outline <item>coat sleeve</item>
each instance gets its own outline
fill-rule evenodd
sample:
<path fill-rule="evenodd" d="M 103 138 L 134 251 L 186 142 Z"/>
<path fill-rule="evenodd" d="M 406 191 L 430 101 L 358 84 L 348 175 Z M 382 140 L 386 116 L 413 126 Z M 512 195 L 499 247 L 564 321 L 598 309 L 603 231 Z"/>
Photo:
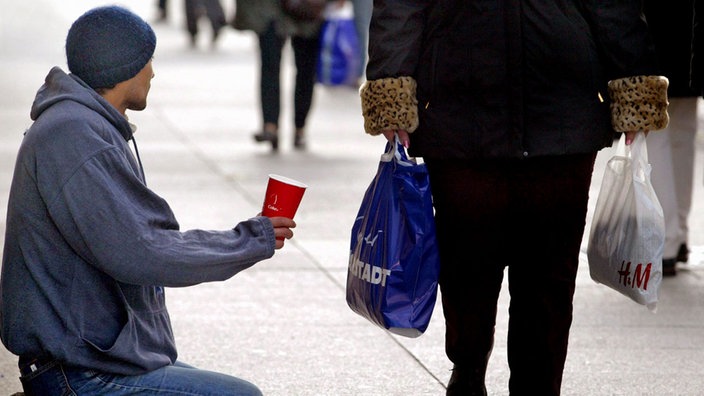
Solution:
<path fill-rule="evenodd" d="M 704 9 L 704 3 L 700 0 L 694 0 L 694 12 L 692 36 L 692 50 L 691 67 L 690 71 L 691 75 L 690 86 L 700 95 L 704 95 Z"/>
<path fill-rule="evenodd" d="M 658 67 L 655 47 L 642 11 L 642 0 L 583 0 L 582 5 L 584 14 L 599 49 L 602 64 L 608 80 L 612 125 L 616 131 L 622 132 L 642 130 L 659 130 L 665 128 L 670 120 L 667 112 L 668 102 L 667 95 L 668 79 L 658 75 Z"/>
<path fill-rule="evenodd" d="M 582 8 L 600 52 L 607 74 L 607 78 L 611 80 L 631 76 L 656 74 L 658 70 L 654 44 L 649 34 L 647 24 L 642 12 L 642 0 L 582 0 Z"/>
<path fill-rule="evenodd" d="M 115 149 L 109 149 L 95 155 L 80 166 L 63 186 L 60 193 L 48 206 L 52 219 L 74 251 L 85 261 L 119 281 L 130 284 L 176 287 L 192 285 L 204 282 L 224 280 L 274 254 L 275 238 L 272 224 L 267 218 L 257 217 L 241 222 L 234 229 L 221 231 L 191 230 L 182 232 L 167 202 L 147 188 L 134 174 L 122 153 Z"/>
<path fill-rule="evenodd" d="M 426 9 L 430 2 L 419 0 L 412 1 L 394 0 L 376 0 L 374 5 L 369 32 L 369 60 L 367 66 L 367 79 L 372 80 L 390 77 L 413 76 L 420 57 L 421 44 L 424 28 Z"/>
<path fill-rule="evenodd" d="M 421 45 L 429 1 L 375 0 L 369 33 L 369 57 L 366 73 L 368 81 L 361 87 L 360 92 L 365 131 L 372 135 L 377 135 L 388 129 L 401 129 L 412 132 L 418 127 L 418 118 L 415 73 L 421 54 Z"/>

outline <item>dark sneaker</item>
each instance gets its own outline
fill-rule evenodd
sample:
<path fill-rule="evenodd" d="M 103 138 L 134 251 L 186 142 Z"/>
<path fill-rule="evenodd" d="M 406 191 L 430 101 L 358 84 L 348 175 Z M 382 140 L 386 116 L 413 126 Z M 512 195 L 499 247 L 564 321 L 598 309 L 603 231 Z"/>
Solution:
<path fill-rule="evenodd" d="M 294 137 L 294 148 L 298 150 L 305 150 L 307 146 L 305 136 L 301 134 L 296 134 Z"/>
<path fill-rule="evenodd" d="M 680 245 L 676 258 L 677 262 L 687 263 L 688 261 L 689 255 L 689 251 L 688 247 L 686 243 L 684 243 Z"/>
<path fill-rule="evenodd" d="M 446 396 L 487 396 L 487 391 L 484 382 L 484 376 L 480 373 L 466 371 L 454 366 L 452 374 L 447 386 L 446 392 Z"/>
<path fill-rule="evenodd" d="M 677 261 L 674 257 L 669 259 L 663 259 L 662 266 L 663 276 L 666 277 L 671 276 L 675 276 L 676 274 L 676 265 Z"/>
<path fill-rule="evenodd" d="M 254 140 L 257 142 L 270 142 L 273 151 L 278 151 L 278 136 L 276 133 L 268 131 L 262 131 L 253 135 Z"/>

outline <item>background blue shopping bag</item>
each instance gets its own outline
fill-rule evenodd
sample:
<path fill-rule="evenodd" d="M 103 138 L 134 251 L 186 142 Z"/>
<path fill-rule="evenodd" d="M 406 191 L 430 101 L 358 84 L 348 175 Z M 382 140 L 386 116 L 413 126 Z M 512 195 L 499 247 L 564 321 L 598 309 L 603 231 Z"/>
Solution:
<path fill-rule="evenodd" d="M 397 140 L 394 148 L 389 144 L 379 164 L 377 173 L 366 192 L 351 232 L 350 254 L 346 290 L 346 300 L 352 310 L 377 325 L 399 335 L 417 337 L 425 331 L 429 323 L 436 300 L 439 271 L 439 259 L 435 236 L 435 228 L 430 185 L 426 165 L 407 158 L 404 147 Z"/>
<path fill-rule="evenodd" d="M 320 50 L 317 67 L 317 81 L 325 85 L 334 86 L 358 86 L 358 81 L 362 73 L 362 57 L 358 34 L 356 30 L 351 2 L 346 2 L 343 7 L 331 6 L 326 11 L 325 20 L 321 28 L 320 39 Z"/>

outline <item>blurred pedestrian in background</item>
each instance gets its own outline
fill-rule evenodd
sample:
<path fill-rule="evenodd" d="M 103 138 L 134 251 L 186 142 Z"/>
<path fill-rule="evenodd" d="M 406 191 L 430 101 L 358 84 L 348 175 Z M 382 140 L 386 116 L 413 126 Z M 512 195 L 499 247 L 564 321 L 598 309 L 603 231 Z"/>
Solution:
<path fill-rule="evenodd" d="M 690 85 L 691 50 L 694 9 L 694 0 L 682 0 L 675 2 L 660 0 L 645 0 L 643 10 L 654 41 L 658 61 L 659 73 L 669 79 L 668 95 L 669 101 L 668 111 L 670 118 L 669 126 L 660 133 L 654 133 L 647 136 L 648 159 L 652 167 L 651 174 L 651 181 L 663 209 L 666 233 L 663 258 L 663 275 L 668 276 L 675 275 L 677 262 L 686 263 L 689 255 L 688 238 L 689 231 L 688 222 L 692 201 L 696 138 L 698 122 L 698 94 Z"/>
<path fill-rule="evenodd" d="M 262 128 L 252 136 L 258 142 L 270 143 L 273 152 L 279 149 L 279 131 L 281 107 L 281 62 L 284 45 L 290 40 L 293 51 L 296 72 L 295 79 L 293 109 L 294 122 L 293 147 L 298 150 L 306 150 L 306 124 L 312 104 L 316 75 L 316 69 L 320 48 L 319 41 L 320 29 L 323 21 L 322 16 L 311 20 L 296 19 L 285 13 L 279 0 L 237 0 L 233 25 L 237 30 L 251 30 L 258 36 L 260 59 L 259 91 L 262 117 Z"/>
<path fill-rule="evenodd" d="M 210 23 L 212 31 L 211 42 L 211 47 L 214 49 L 220 36 L 222 29 L 227 25 L 227 21 L 225 15 L 222 5 L 219 0 L 185 0 L 184 4 L 186 17 L 186 27 L 190 37 L 190 43 L 192 47 L 196 47 L 199 30 L 198 21 L 204 15 Z"/>
<path fill-rule="evenodd" d="M 158 0 L 158 4 L 157 5 L 158 9 L 157 18 L 157 22 L 166 22 L 168 19 L 168 4 L 167 0 Z"/>
<path fill-rule="evenodd" d="M 440 283 L 446 327 L 446 354 L 455 366 L 447 388 L 447 395 L 486 395 L 485 374 L 493 346 L 497 304 L 506 267 L 510 297 L 508 340 L 509 388 L 510 394 L 560 395 L 573 311 L 572 303 L 594 163 L 598 150 L 611 145 L 614 130 L 625 133 L 628 144 L 638 132 L 663 128 L 667 123 L 667 80 L 657 74 L 654 50 L 641 11 L 641 0 L 601 1 L 563 1 L 513 0 L 504 2 L 451 0 L 440 2 L 388 0 L 375 2 L 370 28 L 368 78 L 361 91 L 365 130 L 372 135 L 382 134 L 391 142 L 396 133 L 412 155 L 422 157 L 429 169 L 434 202 L 441 263 Z"/>

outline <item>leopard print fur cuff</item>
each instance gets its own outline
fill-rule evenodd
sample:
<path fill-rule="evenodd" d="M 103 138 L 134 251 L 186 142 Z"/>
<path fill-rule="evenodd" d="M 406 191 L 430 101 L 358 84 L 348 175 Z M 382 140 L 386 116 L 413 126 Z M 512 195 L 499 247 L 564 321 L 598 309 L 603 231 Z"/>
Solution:
<path fill-rule="evenodd" d="M 365 132 L 375 136 L 386 130 L 401 129 L 411 133 L 418 127 L 418 114 L 416 92 L 416 81 L 411 77 L 405 77 L 387 78 L 379 79 L 365 82 L 360 89 Z"/>
<path fill-rule="evenodd" d="M 612 126 L 617 132 L 638 131 L 652 131 L 665 128 L 670 120 L 667 111 L 668 104 L 667 91 L 669 81 L 665 76 L 633 76 L 609 81 L 608 88 L 611 101 Z"/>

